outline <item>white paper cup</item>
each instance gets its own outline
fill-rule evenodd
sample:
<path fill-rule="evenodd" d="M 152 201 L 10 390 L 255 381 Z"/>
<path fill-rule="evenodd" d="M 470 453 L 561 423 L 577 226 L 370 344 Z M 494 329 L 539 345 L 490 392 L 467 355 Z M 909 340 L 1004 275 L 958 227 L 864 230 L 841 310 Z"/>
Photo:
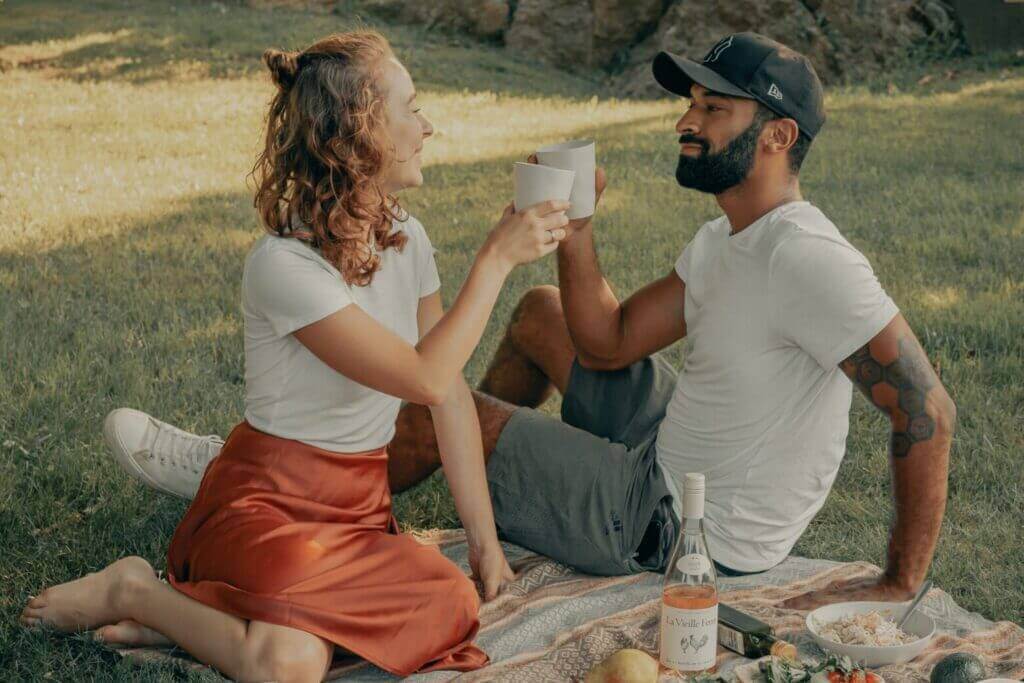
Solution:
<path fill-rule="evenodd" d="M 535 164 L 520 162 L 515 162 L 514 169 L 514 205 L 517 212 L 525 209 L 538 203 L 550 200 L 569 200 L 572 191 L 575 174 L 571 171 Z"/>
<path fill-rule="evenodd" d="M 575 140 L 567 142 L 541 147 L 537 152 L 538 163 L 544 166 L 574 171 L 575 179 L 570 199 L 572 205 L 567 213 L 570 219 L 584 218 L 593 215 L 595 208 L 596 193 L 595 182 L 595 146 L 593 140 Z"/>

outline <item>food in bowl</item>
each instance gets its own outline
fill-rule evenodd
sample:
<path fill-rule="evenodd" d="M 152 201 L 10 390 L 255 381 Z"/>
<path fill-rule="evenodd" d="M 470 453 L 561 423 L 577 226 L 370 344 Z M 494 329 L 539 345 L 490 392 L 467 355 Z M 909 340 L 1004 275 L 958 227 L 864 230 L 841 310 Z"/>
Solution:
<path fill-rule="evenodd" d="M 837 640 L 822 635 L 821 630 L 832 622 L 859 614 L 866 615 L 876 611 L 884 618 L 896 618 L 905 611 L 905 607 L 889 602 L 866 602 L 862 601 L 825 605 L 810 612 L 804 620 L 814 642 L 826 652 L 849 656 L 853 660 L 861 663 L 868 667 L 879 667 L 911 661 L 925 650 L 935 633 L 935 621 L 922 610 L 917 610 L 907 621 L 902 630 L 910 636 L 911 642 L 895 642 L 891 645 L 846 644 L 836 641 L 842 637 L 832 634 Z"/>
<path fill-rule="evenodd" d="M 823 638 L 843 645 L 863 645 L 879 647 L 903 645 L 915 641 L 918 637 L 906 633 L 896 626 L 895 621 L 877 611 L 871 611 L 866 613 L 851 614 L 818 626 L 818 634 Z"/>

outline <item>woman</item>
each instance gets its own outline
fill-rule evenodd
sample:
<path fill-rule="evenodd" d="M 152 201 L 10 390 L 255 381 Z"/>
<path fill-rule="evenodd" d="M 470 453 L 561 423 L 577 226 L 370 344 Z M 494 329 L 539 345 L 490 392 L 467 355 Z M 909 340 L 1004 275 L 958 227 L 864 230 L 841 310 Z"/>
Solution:
<path fill-rule="evenodd" d="M 479 601 L 472 583 L 437 551 L 399 533 L 391 513 L 386 453 L 401 400 L 431 405 L 448 480 L 471 546 L 471 563 L 490 598 L 512 574 L 498 542 L 485 480 L 479 422 L 461 371 L 478 342 L 505 279 L 514 267 L 552 252 L 565 234 L 567 202 L 549 202 L 516 214 L 509 206 L 487 239 L 449 313 L 443 314 L 433 250 L 421 224 L 401 212 L 394 193 L 422 184 L 420 150 L 433 129 L 417 107 L 412 81 L 381 35 L 364 31 L 330 36 L 299 53 L 267 52 L 264 56 L 278 90 L 270 106 L 265 146 L 254 170 L 258 185 L 254 202 L 269 233 L 251 249 L 245 264 L 242 292 L 246 363 L 246 420 L 234 429 L 170 542 L 166 584 L 142 558 L 128 557 L 82 579 L 50 588 L 28 602 L 20 620 L 29 627 L 46 623 L 65 631 L 97 629 L 97 638 L 129 644 L 172 643 L 239 680 L 321 680 L 336 650 L 352 652 L 397 675 L 442 668 L 470 670 L 487 664 L 486 655 L 473 645 Z"/>

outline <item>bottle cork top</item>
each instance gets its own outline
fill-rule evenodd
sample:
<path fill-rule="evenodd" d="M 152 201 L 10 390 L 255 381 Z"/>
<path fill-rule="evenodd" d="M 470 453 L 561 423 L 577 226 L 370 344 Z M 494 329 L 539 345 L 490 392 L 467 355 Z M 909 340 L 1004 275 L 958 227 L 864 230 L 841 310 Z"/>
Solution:
<path fill-rule="evenodd" d="M 697 473 L 686 473 L 684 480 L 683 505 L 682 504 L 683 517 L 690 519 L 699 519 L 704 517 L 705 478 L 703 474 Z"/>

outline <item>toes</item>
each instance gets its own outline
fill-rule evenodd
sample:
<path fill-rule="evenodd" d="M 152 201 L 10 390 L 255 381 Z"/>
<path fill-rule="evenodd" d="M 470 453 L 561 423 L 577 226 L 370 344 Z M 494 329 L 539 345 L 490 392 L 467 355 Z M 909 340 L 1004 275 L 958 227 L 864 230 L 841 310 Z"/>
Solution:
<path fill-rule="evenodd" d="M 26 628 L 37 628 L 42 626 L 42 619 L 38 617 L 27 616 L 23 614 L 19 619 L 21 625 Z"/>

